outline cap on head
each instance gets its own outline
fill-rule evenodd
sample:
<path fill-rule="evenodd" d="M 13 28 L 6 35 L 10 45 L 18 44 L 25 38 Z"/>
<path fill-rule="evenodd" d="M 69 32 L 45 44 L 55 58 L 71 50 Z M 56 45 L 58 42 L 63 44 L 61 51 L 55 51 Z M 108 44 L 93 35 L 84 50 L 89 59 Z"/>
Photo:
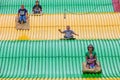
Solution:
<path fill-rule="evenodd" d="M 90 47 L 91 49 L 92 47 L 92 51 L 94 51 L 94 47 L 91 43 L 89 46 L 88 44 L 88 51 Z"/>

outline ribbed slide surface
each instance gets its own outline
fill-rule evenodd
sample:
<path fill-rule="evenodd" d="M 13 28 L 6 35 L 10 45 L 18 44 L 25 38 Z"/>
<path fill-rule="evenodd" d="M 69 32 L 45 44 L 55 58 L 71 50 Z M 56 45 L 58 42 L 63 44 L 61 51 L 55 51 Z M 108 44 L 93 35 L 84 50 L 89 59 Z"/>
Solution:
<path fill-rule="evenodd" d="M 45 78 L 72 78 L 91 77 L 103 77 L 101 78 L 108 77 L 120 77 L 120 66 L 119 68 L 120 62 L 119 63 L 120 59 L 120 40 L 87 40 L 63 41 L 59 40 L 51 41 L 47 40 L 45 41 L 0 41 L 0 57 L 0 77 L 3 78 L 8 78 L 12 77 L 13 78 L 28 77 L 26 78 L 31 77 L 36 78 L 34 77 Z M 86 61 L 85 60 L 85 53 L 87 50 L 87 45 L 90 45 L 88 44 L 92 44 L 95 46 L 95 50 L 97 53 L 98 61 L 100 61 L 102 68 L 102 73 L 100 74 L 83 74 L 82 71 L 82 62 Z"/>
<path fill-rule="evenodd" d="M 112 4 L 112 0 L 39 0 L 43 8 L 43 13 L 73 13 L 86 12 L 84 13 L 91 12 L 114 12 L 113 6 Z M 35 0 L 0 0 L 0 13 L 7 14 L 12 14 L 10 13 L 14 14 L 17 13 L 18 9 L 19 9 L 21 4 L 24 4 L 26 8 L 26 10 L 27 8 L 30 14 L 32 12 L 32 8 L 35 3 Z"/>
<path fill-rule="evenodd" d="M 120 80 L 120 23 L 120 17 L 119 13 L 109 13 L 112 12 L 119 12 L 119 7 L 118 0 L 39 0 L 43 8 L 43 16 L 37 15 L 32 15 L 32 8 L 35 3 L 35 0 L 0 0 L 0 80 Z M 87 51 L 87 46 L 90 44 L 94 45 L 97 55 L 97 59 L 101 64 L 102 69 L 102 73 L 98 74 L 82 74 L 82 63 L 85 62 L 85 54 Z M 30 30 L 16 30 L 16 26 L 15 19 L 17 15 L 16 14 L 22 3 L 24 4 L 29 13 L 30 26 Z M 72 30 L 74 30 L 80 36 L 75 36 L 77 40 L 59 40 L 64 36 L 58 32 L 58 29 L 65 30 L 66 25 L 70 25 Z"/>
<path fill-rule="evenodd" d="M 72 30 L 76 33 L 80 35 L 79 36 L 75 36 L 77 40 L 86 39 L 119 39 L 120 37 L 120 17 L 119 13 L 98 13 L 96 14 L 66 14 L 66 19 L 64 19 L 64 15 L 62 14 L 47 14 L 40 16 L 31 15 L 29 16 L 30 24 L 30 30 L 16 30 L 15 19 L 16 15 L 8 15 L 10 14 L 5 15 L 1 15 L 0 19 L 1 25 L 0 24 L 0 29 L 1 35 L 0 33 L 1 40 L 57 40 L 61 39 L 64 35 L 59 32 L 58 29 L 61 29 L 62 31 L 66 29 L 66 25 L 70 25 Z"/>

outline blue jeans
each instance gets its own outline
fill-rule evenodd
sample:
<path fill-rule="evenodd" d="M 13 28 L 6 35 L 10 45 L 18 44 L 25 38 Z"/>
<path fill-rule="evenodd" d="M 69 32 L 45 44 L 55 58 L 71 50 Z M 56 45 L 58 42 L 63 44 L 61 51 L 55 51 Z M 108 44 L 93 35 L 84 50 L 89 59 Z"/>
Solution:
<path fill-rule="evenodd" d="M 26 16 L 20 16 L 19 19 L 20 23 L 22 21 L 26 22 Z"/>

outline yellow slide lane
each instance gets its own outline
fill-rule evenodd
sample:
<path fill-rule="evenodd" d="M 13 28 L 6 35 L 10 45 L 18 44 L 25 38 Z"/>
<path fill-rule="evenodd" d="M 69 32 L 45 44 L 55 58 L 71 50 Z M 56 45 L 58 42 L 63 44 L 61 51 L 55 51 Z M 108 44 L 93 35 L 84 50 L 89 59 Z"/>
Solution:
<path fill-rule="evenodd" d="M 0 39 L 3 40 L 50 40 L 59 39 L 63 36 L 62 34 L 58 32 L 58 29 L 64 30 L 66 25 L 70 25 L 72 30 L 74 30 L 75 33 L 79 34 L 79 36 L 74 36 L 78 39 L 119 39 L 120 37 L 120 14 L 118 13 L 102 13 L 96 14 L 96 13 L 94 14 L 65 14 L 67 15 L 61 14 L 45 14 L 41 16 L 30 15 L 29 17 L 30 19 L 30 29 L 29 31 L 25 30 L 19 30 L 17 31 L 15 27 L 15 19 L 16 15 L 1 15 L 0 20 Z"/>

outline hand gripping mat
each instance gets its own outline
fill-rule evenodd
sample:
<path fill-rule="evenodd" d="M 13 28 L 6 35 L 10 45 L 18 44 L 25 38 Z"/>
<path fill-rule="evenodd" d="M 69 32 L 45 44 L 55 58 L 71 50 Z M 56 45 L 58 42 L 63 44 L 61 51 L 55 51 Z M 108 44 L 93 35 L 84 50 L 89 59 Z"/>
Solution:
<path fill-rule="evenodd" d="M 86 62 L 83 62 L 82 67 L 83 67 L 83 71 L 82 69 L 83 73 L 101 73 L 102 70 L 99 62 L 97 62 L 98 65 L 99 66 L 93 69 L 88 69 L 86 66 Z"/>

